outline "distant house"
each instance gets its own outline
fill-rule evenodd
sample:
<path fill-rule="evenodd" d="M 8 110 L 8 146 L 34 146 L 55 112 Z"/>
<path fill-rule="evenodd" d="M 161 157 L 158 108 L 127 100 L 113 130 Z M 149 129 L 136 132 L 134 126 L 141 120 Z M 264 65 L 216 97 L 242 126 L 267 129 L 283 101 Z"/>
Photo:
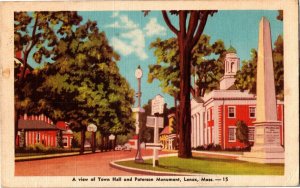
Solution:
<path fill-rule="evenodd" d="M 168 115 L 168 125 L 164 127 L 164 128 L 160 133 L 159 139 L 161 144 L 163 145 L 163 149 L 166 150 L 172 150 L 176 149 L 176 134 L 172 133 L 173 131 L 173 122 L 176 114 L 172 113 Z"/>
<path fill-rule="evenodd" d="M 73 138 L 73 132 L 70 130 L 65 122 L 59 121 L 55 126 L 51 119 L 42 114 L 38 116 L 36 115 L 28 116 L 25 113 L 18 121 L 18 134 L 16 140 L 16 145 L 20 147 L 24 147 L 38 143 L 40 143 L 47 147 L 59 147 L 59 140 L 62 139 L 63 147 L 67 148 L 71 148 L 71 142 Z"/>

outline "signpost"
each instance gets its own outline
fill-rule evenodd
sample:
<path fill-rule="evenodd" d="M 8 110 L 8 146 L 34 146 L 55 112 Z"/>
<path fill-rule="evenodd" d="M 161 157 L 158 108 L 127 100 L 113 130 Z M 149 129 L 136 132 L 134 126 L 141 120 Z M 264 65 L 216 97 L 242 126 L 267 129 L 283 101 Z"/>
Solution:
<path fill-rule="evenodd" d="M 163 128 L 163 117 L 149 116 L 147 116 L 147 120 L 146 125 L 148 127 L 153 127 L 154 129 L 154 143 L 146 143 L 146 147 L 153 149 L 153 167 L 154 167 L 159 164 L 158 161 L 158 150 L 161 150 L 162 146 L 159 142 L 159 128 Z"/>
<path fill-rule="evenodd" d="M 114 141 L 115 139 L 115 135 L 111 134 L 109 137 L 109 139 L 111 143 L 112 148 L 114 151 L 115 145 Z"/>
<path fill-rule="evenodd" d="M 95 133 L 97 130 L 97 126 L 93 124 L 89 124 L 87 128 L 87 131 L 92 132 L 92 137 L 91 135 L 92 141 L 91 145 L 92 149 L 92 152 L 95 153 Z"/>

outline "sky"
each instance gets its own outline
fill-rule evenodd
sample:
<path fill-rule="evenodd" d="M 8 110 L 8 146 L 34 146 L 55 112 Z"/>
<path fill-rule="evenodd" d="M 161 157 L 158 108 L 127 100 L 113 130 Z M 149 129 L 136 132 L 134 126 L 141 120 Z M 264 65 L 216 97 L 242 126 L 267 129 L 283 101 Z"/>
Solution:
<path fill-rule="evenodd" d="M 118 64 L 121 73 L 128 81 L 133 89 L 137 92 L 138 83 L 134 73 L 139 64 L 143 72 L 142 83 L 141 87 L 142 93 L 141 104 L 143 105 L 158 94 L 162 95 L 169 107 L 174 106 L 174 99 L 170 96 L 162 92 L 159 86 L 159 81 L 154 80 L 151 84 L 147 82 L 148 72 L 148 66 L 155 63 L 156 59 L 153 53 L 154 50 L 149 48 L 151 42 L 155 41 L 158 37 L 162 39 L 167 39 L 176 36 L 169 29 L 165 23 L 160 11 L 152 11 L 145 17 L 142 11 L 85 11 L 77 13 L 83 17 L 83 24 L 88 20 L 96 21 L 99 29 L 105 32 L 111 46 L 117 51 L 121 58 Z M 241 61 L 250 59 L 250 52 L 252 48 L 257 49 L 258 41 L 258 27 L 260 19 L 264 16 L 270 21 L 272 36 L 272 42 L 273 44 L 278 35 L 283 33 L 283 23 L 275 18 L 278 14 L 277 10 L 242 11 L 230 10 L 219 11 L 211 17 L 209 17 L 203 33 L 211 36 L 211 44 L 219 39 L 223 40 L 226 48 L 229 48 L 230 44 L 237 50 L 237 55 L 240 57 Z M 170 16 L 171 21 L 178 29 L 178 17 L 174 16 Z"/>
<path fill-rule="evenodd" d="M 150 43 L 158 38 L 165 39 L 176 36 L 167 28 L 160 11 L 151 11 L 145 18 L 142 11 L 107 11 L 103 12 L 79 12 L 80 15 L 83 16 L 84 22 L 89 19 L 93 21 L 97 21 L 99 29 L 105 32 L 112 47 L 120 54 L 121 59 L 118 65 L 121 73 L 128 81 L 133 89 L 137 90 L 137 80 L 134 73 L 139 64 L 143 70 L 142 85 L 142 96 L 141 101 L 142 105 L 147 103 L 149 99 L 153 98 L 158 94 L 162 95 L 169 107 L 174 106 L 173 98 L 167 94 L 162 93 L 161 89 L 157 80 L 150 84 L 147 82 L 148 72 L 148 65 L 156 63 L 156 59 L 153 53 L 153 49 L 149 49 Z M 229 10 L 225 11 L 220 11 L 209 18 L 203 32 L 211 37 L 211 43 L 219 39 L 223 40 L 227 49 L 231 45 L 236 49 L 241 61 L 250 59 L 250 52 L 252 48 L 257 49 L 258 41 L 258 27 L 260 19 L 264 16 L 270 20 L 273 44 L 278 35 L 283 33 L 283 23 L 275 18 L 278 14 L 276 10 L 270 11 L 236 11 Z M 178 28 L 178 18 L 175 16 L 171 16 L 171 22 Z"/>

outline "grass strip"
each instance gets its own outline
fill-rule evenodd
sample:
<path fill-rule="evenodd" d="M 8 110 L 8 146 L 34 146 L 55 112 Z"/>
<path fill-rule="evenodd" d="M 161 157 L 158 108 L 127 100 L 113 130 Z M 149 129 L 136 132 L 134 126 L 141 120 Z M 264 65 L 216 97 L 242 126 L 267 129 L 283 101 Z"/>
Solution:
<path fill-rule="evenodd" d="M 167 172 L 177 172 L 192 173 L 209 174 L 244 175 L 284 175 L 284 164 L 266 164 L 252 163 L 243 161 L 228 159 L 212 158 L 197 156 L 187 159 L 180 158 L 176 157 L 161 157 L 159 160 L 159 165 L 155 167 L 152 167 L 152 159 L 146 160 L 144 164 L 139 164 L 132 161 L 125 161 L 117 162 L 117 164 L 129 167 L 137 168 L 141 169 L 158 171 Z"/>

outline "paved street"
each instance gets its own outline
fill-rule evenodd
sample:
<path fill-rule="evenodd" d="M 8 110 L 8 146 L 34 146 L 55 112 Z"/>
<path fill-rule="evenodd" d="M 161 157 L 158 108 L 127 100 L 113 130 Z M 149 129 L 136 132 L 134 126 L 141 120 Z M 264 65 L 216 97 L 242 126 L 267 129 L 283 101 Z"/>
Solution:
<path fill-rule="evenodd" d="M 135 157 L 136 149 L 131 151 L 113 151 L 100 153 L 80 155 L 76 156 L 56 158 L 50 159 L 39 160 L 19 162 L 15 162 L 15 175 L 18 176 L 113 176 L 117 176 L 121 175 L 125 176 L 138 175 L 142 175 L 140 174 L 131 173 L 113 168 L 109 166 L 109 162 L 115 160 L 127 158 Z M 142 152 L 143 156 L 152 155 L 152 150 L 143 150 Z M 159 153 L 165 153 L 164 151 Z"/>

